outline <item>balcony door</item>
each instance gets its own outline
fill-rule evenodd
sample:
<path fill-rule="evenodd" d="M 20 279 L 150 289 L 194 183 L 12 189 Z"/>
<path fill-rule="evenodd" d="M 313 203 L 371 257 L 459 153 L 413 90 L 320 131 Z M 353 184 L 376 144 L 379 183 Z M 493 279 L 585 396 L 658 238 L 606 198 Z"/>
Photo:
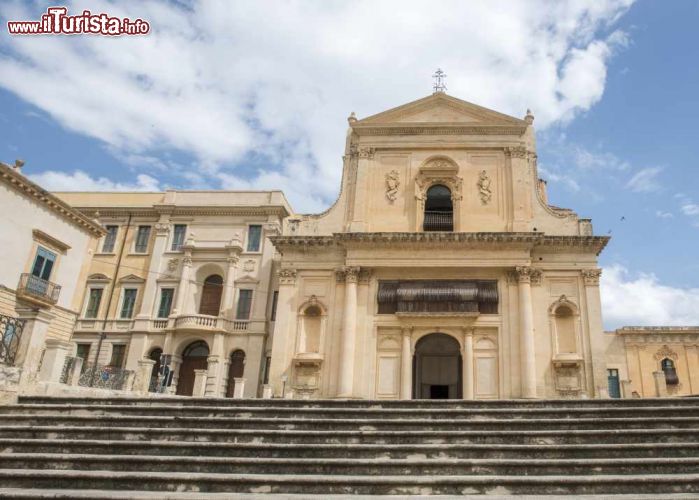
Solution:
<path fill-rule="evenodd" d="M 199 312 L 201 314 L 215 316 L 219 316 L 220 309 L 223 286 L 223 278 L 219 275 L 210 275 L 205 279 L 202 291 Z"/>
<path fill-rule="evenodd" d="M 182 363 L 180 367 L 176 395 L 191 396 L 193 392 L 195 377 L 194 370 L 207 369 L 208 365 L 207 359 L 209 354 L 209 349 L 207 344 L 203 341 L 196 341 L 188 346 L 184 351 Z"/>

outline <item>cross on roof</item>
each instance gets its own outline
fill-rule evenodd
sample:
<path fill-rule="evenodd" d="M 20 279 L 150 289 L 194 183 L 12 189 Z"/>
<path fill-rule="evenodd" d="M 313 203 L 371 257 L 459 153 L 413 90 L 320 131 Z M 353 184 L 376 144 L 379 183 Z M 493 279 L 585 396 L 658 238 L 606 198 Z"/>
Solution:
<path fill-rule="evenodd" d="M 445 84 L 445 80 L 447 76 L 439 67 L 432 76 L 434 80 L 433 88 L 435 93 L 439 92 L 444 93 L 447 88 Z"/>

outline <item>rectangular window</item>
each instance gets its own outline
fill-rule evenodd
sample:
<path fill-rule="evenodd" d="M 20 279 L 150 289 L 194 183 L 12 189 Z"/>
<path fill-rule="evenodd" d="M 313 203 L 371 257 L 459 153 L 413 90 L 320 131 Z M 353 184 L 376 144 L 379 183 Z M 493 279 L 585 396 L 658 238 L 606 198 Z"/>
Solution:
<path fill-rule="evenodd" d="M 161 291 L 161 296 L 160 303 L 158 311 L 158 318 L 166 318 L 170 315 L 174 293 L 174 288 L 162 288 Z"/>
<path fill-rule="evenodd" d="M 77 346 L 77 350 L 76 357 L 81 358 L 83 359 L 84 363 L 86 363 L 90 352 L 91 344 L 87 343 L 78 343 Z"/>
<path fill-rule="evenodd" d="M 262 229 L 262 225 L 250 225 L 248 231 L 248 237 L 247 252 L 256 252 L 260 250 L 260 246 Z"/>
<path fill-rule="evenodd" d="M 124 289 L 120 318 L 124 319 L 129 319 L 133 317 L 136 299 L 137 293 L 137 289 L 133 288 Z"/>
<path fill-rule="evenodd" d="M 109 365 L 111 367 L 122 368 L 124 360 L 125 355 L 126 345 L 124 344 L 112 344 L 112 352 L 111 359 Z"/>
<path fill-rule="evenodd" d="M 187 225 L 177 224 L 174 225 L 172 245 L 171 250 L 174 251 L 180 251 L 182 246 L 184 245 L 185 240 L 185 236 Z"/>
<path fill-rule="evenodd" d="M 47 250 L 42 247 L 38 247 L 37 252 L 31 274 L 36 277 L 48 281 L 51 275 L 52 269 L 56 260 L 56 254 Z"/>
<path fill-rule="evenodd" d="M 236 319 L 243 320 L 249 319 L 251 310 L 252 294 L 253 290 L 247 290 L 241 289 L 239 292 L 239 297 L 237 306 Z"/>
<path fill-rule="evenodd" d="M 271 321 L 276 321 L 277 306 L 278 298 L 278 291 L 274 291 L 273 293 L 273 297 L 271 313 L 270 318 Z"/>
<path fill-rule="evenodd" d="M 134 250 L 137 253 L 146 253 L 148 249 L 148 245 L 151 227 L 149 226 L 139 226 L 137 232 L 136 240 Z"/>
<path fill-rule="evenodd" d="M 107 225 L 105 228 L 107 232 L 104 238 L 102 249 L 102 253 L 111 253 L 114 251 L 118 229 L 118 225 Z"/>
<path fill-rule="evenodd" d="M 89 291 L 89 297 L 87 307 L 85 313 L 85 318 L 97 318 L 102 297 L 103 293 L 103 288 L 91 288 Z"/>

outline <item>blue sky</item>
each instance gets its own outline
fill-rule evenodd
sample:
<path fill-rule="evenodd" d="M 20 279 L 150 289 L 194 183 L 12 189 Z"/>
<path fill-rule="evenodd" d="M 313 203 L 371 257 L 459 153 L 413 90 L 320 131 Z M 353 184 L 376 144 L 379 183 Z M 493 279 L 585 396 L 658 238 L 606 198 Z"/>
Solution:
<path fill-rule="evenodd" d="M 699 60 L 699 2 L 687 0 L 671 2 L 604 0 L 552 2 L 536 0 L 509 3 L 505 12 L 492 2 L 446 2 L 438 12 L 421 2 L 287 3 L 270 10 L 264 2 L 193 2 L 186 7 L 168 2 L 88 2 L 91 11 L 149 19 L 154 32 L 144 37 L 107 38 L 91 36 L 26 38 L 0 35 L 0 161 L 26 160 L 25 173 L 50 189 L 281 188 L 299 211 L 321 211 L 334 200 L 339 184 L 346 118 L 351 110 L 366 116 L 429 94 L 434 67 L 446 69 L 449 94 L 520 117 L 531 106 L 537 119 L 540 175 L 548 181 L 550 202 L 591 218 L 597 234 L 611 234 L 612 241 L 602 256 L 605 323 L 609 329 L 624 324 L 699 324 L 699 267 L 695 249 L 699 240 L 699 177 L 695 172 L 699 155 Z M 0 20 L 37 19 L 49 4 L 11 1 L 0 4 Z M 69 12 L 80 11 L 87 3 L 69 3 Z"/>

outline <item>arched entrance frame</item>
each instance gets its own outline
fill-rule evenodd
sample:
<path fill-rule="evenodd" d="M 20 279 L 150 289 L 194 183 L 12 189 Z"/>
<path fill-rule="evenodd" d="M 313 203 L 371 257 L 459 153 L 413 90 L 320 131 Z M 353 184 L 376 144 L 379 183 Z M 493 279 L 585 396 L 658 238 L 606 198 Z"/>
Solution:
<path fill-rule="evenodd" d="M 432 156 L 423 162 L 419 169 L 415 179 L 415 191 L 416 205 L 415 232 L 423 232 L 425 203 L 427 195 L 427 190 L 434 185 L 444 185 L 451 191 L 453 214 L 453 232 L 460 232 L 461 226 L 462 178 L 458 175 L 459 171 L 459 167 L 457 163 L 449 157 L 443 156 Z"/>
<path fill-rule="evenodd" d="M 418 356 L 418 345 L 423 339 L 427 339 L 432 336 L 443 336 L 453 340 L 458 347 L 456 364 L 457 376 L 457 385 L 455 393 L 448 395 L 446 399 L 462 399 L 464 391 L 464 360 L 465 358 L 463 336 L 459 339 L 459 335 L 448 331 L 443 331 L 440 329 L 434 329 L 430 331 L 424 331 L 413 335 L 411 342 L 412 388 L 412 399 L 431 399 L 425 397 L 422 385 L 424 377 L 423 368 L 420 364 L 422 361 Z"/>
<path fill-rule="evenodd" d="M 208 363 L 208 358 L 211 351 L 210 342 L 199 336 L 187 336 L 179 342 L 175 350 L 175 354 L 172 360 L 172 368 L 175 374 L 172 391 L 176 394 L 179 394 L 178 389 L 179 391 L 182 378 L 182 369 L 186 362 L 185 353 L 189 347 L 200 342 L 206 345 L 208 352 L 207 356 L 205 358 L 206 362 L 200 369 L 207 369 Z M 195 377 L 193 373 L 191 377 Z"/>

